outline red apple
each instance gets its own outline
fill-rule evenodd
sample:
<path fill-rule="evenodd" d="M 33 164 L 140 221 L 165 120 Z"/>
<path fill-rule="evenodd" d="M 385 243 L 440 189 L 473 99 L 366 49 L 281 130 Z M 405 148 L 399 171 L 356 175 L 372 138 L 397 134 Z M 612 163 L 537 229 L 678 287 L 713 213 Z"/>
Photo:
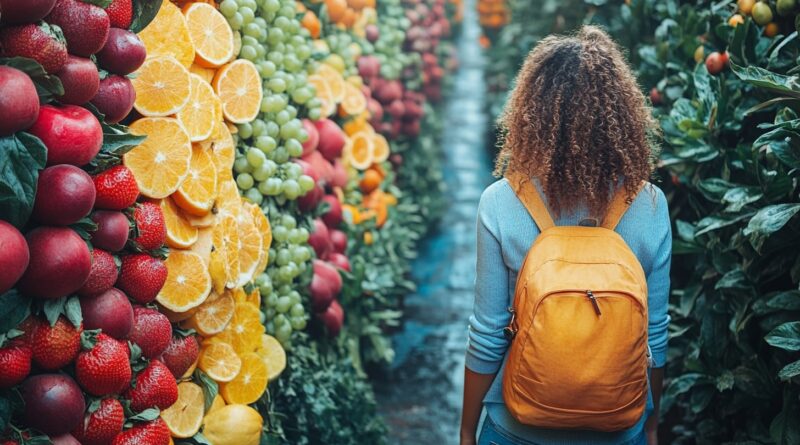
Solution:
<path fill-rule="evenodd" d="M 328 229 L 325 223 L 320 219 L 314 219 L 314 227 L 308 241 L 314 250 L 318 258 L 325 259 L 329 253 L 333 250 L 333 246 L 331 242 Z"/>
<path fill-rule="evenodd" d="M 119 340 L 127 339 L 133 325 L 133 309 L 126 295 L 118 289 L 112 288 L 96 296 L 85 296 L 80 298 L 80 303 L 83 316 L 83 325 L 85 330 L 102 329 L 103 333 Z"/>
<path fill-rule="evenodd" d="M 75 381 L 65 374 L 41 374 L 29 378 L 23 383 L 20 389 L 24 402 L 24 413 L 25 425 L 54 436 L 68 433 L 77 427 L 84 418 L 85 404 L 83 393 Z"/>
<path fill-rule="evenodd" d="M 28 265 L 30 259 L 30 255 L 27 243 L 22 235 L 15 227 L 0 219 L 0 294 L 4 293 L 12 287 L 18 281 L 25 271 Z"/>
<path fill-rule="evenodd" d="M 337 300 L 333 300 L 324 312 L 316 314 L 327 328 L 328 332 L 331 337 L 336 337 L 340 332 L 344 322 L 344 313 L 343 309 Z"/>
<path fill-rule="evenodd" d="M 329 183 L 333 174 L 333 167 L 329 161 L 325 159 L 319 151 L 314 151 L 303 157 L 302 160 L 312 167 L 314 173 L 316 173 L 316 177 L 304 171 L 304 174 L 308 174 L 314 178 L 317 182 L 321 181 L 325 183 Z"/>
<path fill-rule="evenodd" d="M 329 209 L 326 213 L 322 215 L 322 219 L 329 228 L 335 228 L 339 226 L 342 222 L 342 207 L 338 197 L 332 195 L 328 195 L 323 198 L 323 202 L 328 203 Z"/>
<path fill-rule="evenodd" d="M 333 229 L 329 231 L 330 233 L 330 238 L 333 245 L 334 251 L 338 253 L 344 254 L 346 251 L 348 239 L 346 234 L 342 231 L 337 229 Z"/>
<path fill-rule="evenodd" d="M 104 46 L 97 54 L 97 58 L 100 66 L 112 73 L 124 76 L 137 70 L 144 63 L 146 56 L 146 50 L 144 45 L 140 38 L 134 33 L 127 30 L 116 28 L 111 28 L 108 37 Z"/>
<path fill-rule="evenodd" d="M 117 123 L 124 119 L 130 112 L 135 101 L 136 95 L 132 84 L 127 77 L 116 75 L 111 75 L 106 78 L 101 80 L 98 92 L 90 101 L 105 117 L 105 121 L 109 123 Z"/>
<path fill-rule="evenodd" d="M 303 150 L 302 156 L 305 156 L 310 153 L 316 150 L 318 146 L 319 142 L 319 134 L 314 124 L 311 120 L 307 119 L 302 119 L 302 125 L 308 135 L 308 139 L 302 144 Z"/>
<path fill-rule="evenodd" d="M 40 174 L 38 179 L 37 190 L 32 216 L 35 220 L 43 224 L 67 226 L 74 223 L 89 214 L 95 202 L 96 192 L 92 178 L 84 171 L 72 165 L 62 164 L 45 168 Z"/>
<path fill-rule="evenodd" d="M 93 246 L 112 252 L 116 252 L 122 250 L 127 242 L 131 228 L 128 218 L 120 211 L 97 210 L 92 214 L 91 219 L 96 223 L 98 227 L 96 231 L 92 232 L 91 239 Z"/>
<path fill-rule="evenodd" d="M 73 105 L 58 107 L 51 105 L 43 105 L 40 110 L 38 118 L 34 124 L 28 131 L 41 139 L 47 148 L 47 165 L 66 164 L 82 166 L 90 162 L 97 154 L 102 146 L 103 138 L 102 129 L 98 120 L 87 109 Z"/>
<path fill-rule="evenodd" d="M 320 276 L 315 274 L 312 278 L 309 290 L 311 295 L 312 305 L 315 311 L 324 311 L 332 302 L 336 295 L 334 294 L 329 282 Z"/>
<path fill-rule="evenodd" d="M 313 262 L 313 270 L 314 274 L 319 276 L 328 283 L 334 296 L 338 295 L 341 291 L 343 284 L 341 276 L 336 268 L 326 261 L 315 259 Z"/>
<path fill-rule="evenodd" d="M 365 34 L 366 38 L 370 43 L 374 43 L 378 40 L 380 36 L 379 29 L 376 25 L 370 24 L 365 27 Z"/>
<path fill-rule="evenodd" d="M 402 85 L 399 81 L 393 80 L 394 81 L 389 81 L 384 84 L 377 90 L 376 95 L 377 99 L 383 104 L 388 104 L 394 101 L 402 98 L 403 94 L 403 89 Z"/>
<path fill-rule="evenodd" d="M 59 101 L 66 104 L 83 105 L 95 96 L 99 88 L 99 74 L 96 66 L 90 59 L 69 55 L 67 61 L 63 67 L 56 75 L 61 80 L 64 90 L 64 95 L 59 97 Z"/>
<path fill-rule="evenodd" d="M 331 162 L 335 159 L 340 157 L 346 141 L 346 136 L 339 126 L 334 122 L 328 119 L 322 119 L 314 123 L 319 133 L 319 141 L 318 150 L 324 158 Z"/>
<path fill-rule="evenodd" d="M 19 282 L 19 289 L 25 294 L 36 298 L 53 299 L 68 295 L 76 291 L 84 284 L 88 277 L 91 269 L 91 255 L 86 244 L 77 233 L 67 227 L 39 227 L 27 233 L 26 238 L 30 252 L 30 264 Z"/>
<path fill-rule="evenodd" d="M 346 170 L 343 164 L 340 159 L 336 159 L 333 163 L 333 173 L 330 179 L 330 185 L 333 187 L 337 187 L 346 188 L 349 178 Z"/>
<path fill-rule="evenodd" d="M 363 78 L 372 78 L 376 77 L 380 75 L 380 70 L 381 64 L 377 57 L 369 55 L 359 57 L 357 64 L 359 75 Z"/>
<path fill-rule="evenodd" d="M 6 66 L 0 66 L 0 137 L 12 134 L 18 131 L 24 130 L 33 125 L 39 114 L 40 107 L 38 95 L 35 86 L 30 78 L 22 71 Z M 0 4 L 9 2 L 9 0 L 1 0 Z M 0 17 L 5 15 L 1 12 Z"/>
<path fill-rule="evenodd" d="M 336 252 L 332 252 L 328 257 L 328 261 L 337 268 L 350 272 L 351 270 L 351 266 L 348 258 L 344 254 Z"/>

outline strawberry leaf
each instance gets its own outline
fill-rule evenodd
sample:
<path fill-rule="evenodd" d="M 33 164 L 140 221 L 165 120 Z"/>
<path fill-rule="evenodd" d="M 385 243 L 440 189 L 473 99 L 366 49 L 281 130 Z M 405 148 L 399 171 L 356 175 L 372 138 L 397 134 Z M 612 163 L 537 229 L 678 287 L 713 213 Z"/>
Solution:
<path fill-rule="evenodd" d="M 197 332 L 193 329 L 183 329 L 176 326 L 178 325 L 174 325 L 173 332 L 179 336 L 182 337 L 187 337 L 192 336 Z"/>
<path fill-rule="evenodd" d="M 81 346 L 83 350 L 90 350 L 94 348 L 97 342 L 99 335 L 101 331 L 99 328 L 94 330 L 84 330 L 81 334 Z"/>
<path fill-rule="evenodd" d="M 31 436 L 25 439 L 21 443 L 24 445 L 51 445 L 53 442 L 48 436 L 39 434 L 41 435 Z"/>
<path fill-rule="evenodd" d="M 145 136 L 137 136 L 130 134 L 126 126 L 118 124 L 110 124 L 105 122 L 105 116 L 91 103 L 82 105 L 93 113 L 101 123 L 101 127 L 103 132 L 103 143 L 100 151 L 90 163 L 85 167 L 90 174 L 96 174 L 121 163 L 123 155 L 141 143 L 145 138 Z"/>
<path fill-rule="evenodd" d="M 181 439 L 180 441 L 176 442 L 176 445 L 213 445 L 201 432 L 197 432 L 193 437 L 185 439 Z"/>
<path fill-rule="evenodd" d="M 0 431 L 5 431 L 10 422 L 13 409 L 11 401 L 5 397 L 0 397 Z"/>
<path fill-rule="evenodd" d="M 93 220 L 88 217 L 86 217 L 69 226 L 73 230 L 85 241 L 89 241 L 91 238 L 91 232 L 97 231 L 98 226 Z M 91 244 L 90 247 L 91 250 Z"/>
<path fill-rule="evenodd" d="M 129 421 L 136 422 L 145 422 L 152 421 L 159 417 L 161 411 L 157 408 L 149 408 L 135 415 L 128 418 Z"/>
<path fill-rule="evenodd" d="M 136 344 L 130 341 L 128 342 L 131 353 L 131 357 L 130 361 L 132 370 L 136 373 L 140 372 L 148 366 L 149 362 L 142 354 L 141 348 Z M 135 387 L 135 376 L 132 377 L 131 387 Z"/>
<path fill-rule="evenodd" d="M 98 410 L 101 406 L 101 404 L 102 400 L 98 398 L 92 398 L 90 403 L 87 409 L 87 413 L 91 414 Z"/>
<path fill-rule="evenodd" d="M 10 66 L 26 73 L 32 80 L 42 103 L 47 103 L 56 98 L 64 95 L 64 89 L 60 79 L 57 76 L 48 74 L 41 65 L 33 59 L 21 57 L 14 57 L 12 58 L 0 58 L 0 65 Z M 60 27 L 57 32 L 60 34 Z"/>
<path fill-rule="evenodd" d="M 68 320 L 72 323 L 74 327 L 79 328 L 82 322 L 82 312 L 79 300 L 77 296 L 72 296 L 67 299 L 65 306 L 65 314 Z"/>
<path fill-rule="evenodd" d="M 12 289 L 0 295 L 0 332 L 5 333 L 11 331 L 30 314 L 30 299 L 21 295 L 16 289 Z"/>
<path fill-rule="evenodd" d="M 204 403 L 206 412 L 209 410 L 214 400 L 218 394 L 218 384 L 206 374 L 198 368 L 194 372 L 195 381 L 199 382 L 204 394 Z"/>
<path fill-rule="evenodd" d="M 45 167 L 47 153 L 47 149 L 40 139 L 27 133 L 21 132 L 12 135 L 0 138 L 0 219 L 5 220 L 19 228 L 23 228 L 31 213 L 36 193 L 39 171 Z"/>
<path fill-rule="evenodd" d="M 80 0 L 85 3 L 94 5 L 102 8 L 105 9 L 112 3 L 112 0 Z"/>
<path fill-rule="evenodd" d="M 65 313 L 66 297 L 62 297 L 62 298 L 46 300 L 44 303 L 42 308 L 44 312 L 45 316 L 49 323 L 51 327 L 55 325 L 58 319 L 61 315 Z"/>
<path fill-rule="evenodd" d="M 144 29 L 156 16 L 161 6 L 163 0 L 132 0 L 133 18 L 129 30 L 135 33 L 138 33 Z"/>

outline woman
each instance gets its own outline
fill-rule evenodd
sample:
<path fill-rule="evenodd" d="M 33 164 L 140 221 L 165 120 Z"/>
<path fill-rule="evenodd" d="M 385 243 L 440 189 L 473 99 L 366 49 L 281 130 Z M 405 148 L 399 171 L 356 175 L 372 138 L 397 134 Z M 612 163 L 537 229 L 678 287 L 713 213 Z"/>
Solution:
<path fill-rule="evenodd" d="M 646 278 L 648 314 L 646 329 L 651 358 L 645 412 L 632 428 L 608 432 L 537 427 L 520 423 L 509 411 L 503 399 L 503 375 L 510 344 L 503 332 L 510 322 L 516 279 L 525 256 L 540 232 L 507 178 L 496 182 L 483 192 L 478 213 L 478 255 L 474 313 L 470 318 L 469 343 L 467 351 L 461 437 L 461 445 L 552 444 L 655 444 L 664 365 L 666 357 L 671 229 L 666 200 L 662 192 L 650 184 L 640 185 L 652 175 L 654 155 L 649 137 L 657 130 L 645 100 L 617 45 L 601 29 L 585 25 L 576 36 L 544 38 L 527 57 L 499 124 L 506 135 L 496 166 L 497 175 L 531 177 L 557 226 L 596 226 L 604 217 L 617 190 L 627 195 L 629 205 L 615 229 L 638 259 Z M 479 438 L 475 438 L 483 407 L 487 412 Z"/>

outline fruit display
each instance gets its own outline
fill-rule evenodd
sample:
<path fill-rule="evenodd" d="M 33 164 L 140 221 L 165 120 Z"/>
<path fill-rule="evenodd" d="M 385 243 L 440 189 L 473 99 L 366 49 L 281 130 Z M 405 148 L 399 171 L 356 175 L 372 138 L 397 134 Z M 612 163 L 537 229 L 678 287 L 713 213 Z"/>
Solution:
<path fill-rule="evenodd" d="M 408 2 L 258 0 L 150 1 L 39 0 L 25 4 L 0 0 L 0 163 L 9 166 L 0 178 L 0 336 L 0 438 L 6 443 L 133 444 L 206 443 L 248 445 L 272 439 L 284 444 L 302 441 L 288 409 L 311 415 L 315 400 L 300 398 L 292 387 L 308 373 L 317 347 L 333 373 L 349 369 L 353 385 L 369 387 L 359 365 L 351 362 L 353 352 L 368 361 L 386 361 L 391 354 L 346 349 L 367 338 L 388 348 L 387 327 L 399 317 L 399 297 L 410 289 L 407 274 L 417 241 L 436 215 L 426 200 L 441 188 L 441 176 L 419 171 L 427 180 L 413 180 L 400 171 L 402 153 L 419 166 L 436 153 L 436 110 L 430 103 L 442 98 L 445 73 L 455 68 L 448 39 L 453 5 L 440 0 Z M 369 394 L 358 391 L 344 396 L 375 424 L 347 432 L 354 444 L 381 430 Z M 369 262 L 381 264 L 382 281 L 366 275 Z M 425 194 L 403 193 L 403 183 L 425 188 Z M 323 376 L 306 381 L 307 385 L 336 385 Z M 18 392 L 26 404 L 17 404 L 10 391 Z"/>
<path fill-rule="evenodd" d="M 728 3 L 634 0 L 597 7 L 580 2 L 563 2 L 560 26 L 567 31 L 584 22 L 603 24 L 625 48 L 644 92 L 648 92 L 654 115 L 662 130 L 656 181 L 669 199 L 674 223 L 670 338 L 659 442 L 676 444 L 748 442 L 790 444 L 798 441 L 797 419 L 800 414 L 798 378 L 800 367 L 797 356 L 798 326 L 798 228 L 797 149 L 797 98 L 798 6 L 794 0 L 763 1 L 743 0 Z M 551 31 L 554 18 L 532 22 L 528 2 L 511 1 L 511 24 L 502 30 L 497 40 L 534 42 Z M 496 74 L 488 79 L 498 82 L 511 76 L 531 45 L 503 53 L 487 51 Z"/>

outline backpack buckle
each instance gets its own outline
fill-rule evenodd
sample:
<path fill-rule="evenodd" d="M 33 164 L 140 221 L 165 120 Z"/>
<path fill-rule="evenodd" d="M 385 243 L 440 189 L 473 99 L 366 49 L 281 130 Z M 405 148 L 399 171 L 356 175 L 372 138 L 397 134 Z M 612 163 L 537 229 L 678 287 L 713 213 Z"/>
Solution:
<path fill-rule="evenodd" d="M 513 307 L 508 307 L 507 311 L 511 314 L 511 318 L 508 326 L 503 329 L 503 333 L 506 339 L 510 341 L 514 339 L 517 333 L 518 328 L 516 321 L 516 313 Z"/>

